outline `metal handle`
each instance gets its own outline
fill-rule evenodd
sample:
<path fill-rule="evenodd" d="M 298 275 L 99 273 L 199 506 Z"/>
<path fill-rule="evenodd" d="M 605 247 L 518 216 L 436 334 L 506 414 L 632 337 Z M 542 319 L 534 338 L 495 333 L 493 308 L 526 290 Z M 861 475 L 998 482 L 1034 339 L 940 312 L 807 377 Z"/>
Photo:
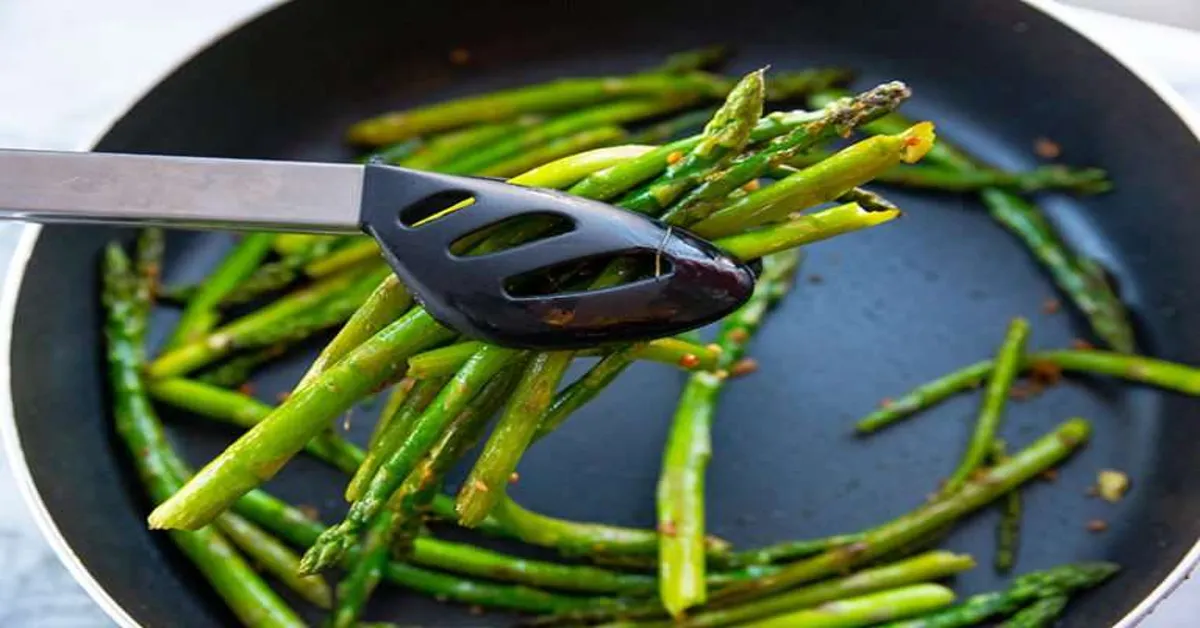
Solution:
<path fill-rule="evenodd" d="M 363 169 L 359 165 L 97 153 L 37 151 L 0 149 L 0 218 L 47 222 L 84 222 L 154 224 L 184 227 L 342 232 L 357 231 Z"/>

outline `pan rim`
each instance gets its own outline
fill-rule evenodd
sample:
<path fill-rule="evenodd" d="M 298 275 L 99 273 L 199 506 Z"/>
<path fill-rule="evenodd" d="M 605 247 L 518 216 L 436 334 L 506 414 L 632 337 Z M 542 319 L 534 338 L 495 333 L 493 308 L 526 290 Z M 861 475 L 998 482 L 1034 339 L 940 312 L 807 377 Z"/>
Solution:
<path fill-rule="evenodd" d="M 22 227 L 0 290 L 0 388 L 0 445 L 9 461 L 20 494 L 42 536 L 71 575 L 87 594 L 115 623 L 123 628 L 141 628 L 140 624 L 117 602 L 91 573 L 60 530 L 42 499 L 26 461 L 16 422 L 12 392 L 12 340 L 16 310 L 26 269 L 41 232 L 41 225 L 27 224 Z M 1023 4 L 1043 14 L 1082 38 L 1125 69 L 1166 105 L 1200 145 L 1200 112 L 1195 112 L 1178 91 L 1140 61 L 1108 42 L 1101 41 L 1077 27 L 1070 13 L 1077 9 L 1059 4 L 1056 0 L 1020 0 Z M 269 0 L 265 6 L 231 23 L 200 42 L 193 50 L 165 69 L 156 80 L 130 98 L 120 110 L 93 138 L 79 142 L 76 150 L 91 151 L 133 107 L 188 62 L 229 35 L 285 4 L 288 0 Z M 1177 564 L 1138 604 L 1114 624 L 1112 628 L 1134 628 L 1174 593 L 1200 566 L 1200 537 Z"/>

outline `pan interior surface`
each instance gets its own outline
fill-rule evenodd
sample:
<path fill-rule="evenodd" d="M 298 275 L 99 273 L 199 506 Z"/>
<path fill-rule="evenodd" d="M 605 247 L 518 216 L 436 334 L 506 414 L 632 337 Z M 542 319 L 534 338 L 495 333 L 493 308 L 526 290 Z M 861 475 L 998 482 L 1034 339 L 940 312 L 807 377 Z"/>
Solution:
<path fill-rule="evenodd" d="M 1073 242 L 1111 267 L 1136 314 L 1143 352 L 1185 362 L 1200 361 L 1200 273 L 1200 223 L 1188 185 L 1200 169 L 1196 139 L 1162 101 L 1117 63 L 1055 21 L 1020 3 L 976 3 L 968 10 L 952 0 L 873 4 L 747 0 L 732 7 L 708 1 L 651 3 L 615 0 L 572 12 L 570 3 L 296 1 L 265 15 L 207 49 L 155 89 L 109 132 L 101 150 L 239 157 L 346 160 L 352 156 L 340 140 L 348 123 L 380 111 L 564 76 L 625 72 L 652 65 L 669 52 L 717 42 L 739 51 L 730 73 L 769 64 L 778 70 L 826 64 L 858 68 L 858 87 L 900 78 L 916 91 L 907 112 L 937 122 L 941 133 L 1001 167 L 1034 167 L 1033 142 L 1044 135 L 1063 146 L 1065 162 L 1108 168 L 1117 186 L 1113 193 L 1081 199 L 1047 196 L 1044 205 Z M 729 387 L 718 412 L 709 477 L 709 530 L 743 547 L 861 529 L 911 510 L 953 467 L 971 430 L 976 398 L 959 397 L 905 425 L 863 441 L 851 436 L 851 423 L 888 396 L 992 354 L 1012 316 L 1033 321 L 1032 348 L 1067 347 L 1084 329 L 1071 315 L 1042 313 L 1055 291 L 1024 250 L 969 198 L 886 191 L 907 213 L 902 222 L 811 247 L 799 284 L 750 349 L 761 370 Z M 165 536 L 144 529 L 148 504 L 113 432 L 104 377 L 96 262 L 105 242 L 130 232 L 98 227 L 45 228 L 26 271 L 13 330 L 13 402 L 20 440 L 39 494 L 80 563 L 142 626 L 225 626 L 234 620 Z M 1115 623 L 1166 576 L 1200 535 L 1200 495 L 1188 488 L 1200 431 L 1200 405 L 1179 396 L 1107 382 L 1075 379 L 1035 399 L 1011 405 L 1002 436 L 1020 447 L 1072 415 L 1094 421 L 1095 437 L 1053 480 L 1029 486 L 1018 573 L 1085 558 L 1114 560 L 1125 568 L 1117 580 L 1073 604 L 1065 626 L 1092 627 Z M 565 517 L 650 527 L 661 449 L 682 377 L 670 368 L 640 364 L 525 459 L 512 495 L 527 507 Z M 390 587 L 373 600 L 367 618 L 437 626 L 505 625 L 507 616 L 479 615 Z M 311 460 L 298 458 L 267 487 L 294 503 L 313 505 L 328 523 L 341 517 L 343 477 Z M 993 508 L 960 525 L 944 546 L 976 555 L 981 566 L 956 581 L 961 593 L 997 588 L 1007 581 L 990 570 L 996 513 Z M 228 235 L 178 233 L 170 238 L 167 281 L 198 279 L 229 243 Z M 172 436 L 194 464 L 206 461 L 237 434 L 163 408 Z M 1121 469 L 1134 480 L 1128 497 L 1114 505 L 1084 495 L 1100 469 Z M 256 381 L 260 398 L 269 399 L 296 381 L 310 354 L 298 354 Z M 350 426 L 355 439 L 369 431 L 368 407 Z M 1110 522 L 1103 535 L 1085 530 L 1093 518 Z M 451 50 L 468 49 L 470 63 L 453 64 Z M 160 339 L 172 323 L 165 314 L 154 322 Z"/>

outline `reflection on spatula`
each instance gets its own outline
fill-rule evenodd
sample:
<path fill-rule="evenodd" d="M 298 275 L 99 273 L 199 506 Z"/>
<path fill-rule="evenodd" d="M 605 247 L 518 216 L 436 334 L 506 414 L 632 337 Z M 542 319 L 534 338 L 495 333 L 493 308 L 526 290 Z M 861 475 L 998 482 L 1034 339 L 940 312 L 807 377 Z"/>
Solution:
<path fill-rule="evenodd" d="M 728 257 L 706 241 L 643 216 L 556 191 L 520 187 L 493 180 L 442 175 L 388 166 L 85 153 L 0 150 L 0 217 L 46 222 L 84 222 L 150 224 L 179 227 L 346 232 L 362 230 L 376 238 L 392 268 L 436 320 L 468 336 L 508 347 L 551 349 L 646 339 L 681 332 L 719 319 L 749 298 L 754 278 L 750 269 Z M 517 286 L 544 271 L 623 257 L 652 261 L 653 270 L 645 276 L 612 287 L 528 292 Z M 473 256 L 453 246 L 522 216 L 551 220 L 558 226 L 533 241 Z"/>

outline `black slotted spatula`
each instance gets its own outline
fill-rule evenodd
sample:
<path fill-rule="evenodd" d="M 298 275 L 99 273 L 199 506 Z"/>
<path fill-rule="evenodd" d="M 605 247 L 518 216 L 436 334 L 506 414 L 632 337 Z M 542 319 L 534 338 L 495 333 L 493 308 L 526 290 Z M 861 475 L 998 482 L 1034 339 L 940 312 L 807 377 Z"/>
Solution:
<path fill-rule="evenodd" d="M 564 349 L 611 342 L 629 342 L 677 333 L 718 320 L 744 302 L 753 290 L 753 272 L 702 239 L 643 216 L 556 191 L 522 187 L 487 179 L 442 175 L 377 164 L 362 165 L 95 153 L 0 150 L 0 217 L 39 222 L 83 222 L 149 224 L 178 227 L 343 232 L 364 231 L 375 238 L 392 268 L 435 319 L 467 336 L 506 346 L 543 349 Z M 619 256 L 637 256 L 654 260 L 655 272 L 634 281 L 603 288 L 582 288 L 527 294 L 511 289 L 512 280 L 550 268 Z M 508 220 L 528 216 L 552 217 L 565 227 L 534 241 L 478 255 L 467 255 L 451 250 L 454 243 Z"/>

